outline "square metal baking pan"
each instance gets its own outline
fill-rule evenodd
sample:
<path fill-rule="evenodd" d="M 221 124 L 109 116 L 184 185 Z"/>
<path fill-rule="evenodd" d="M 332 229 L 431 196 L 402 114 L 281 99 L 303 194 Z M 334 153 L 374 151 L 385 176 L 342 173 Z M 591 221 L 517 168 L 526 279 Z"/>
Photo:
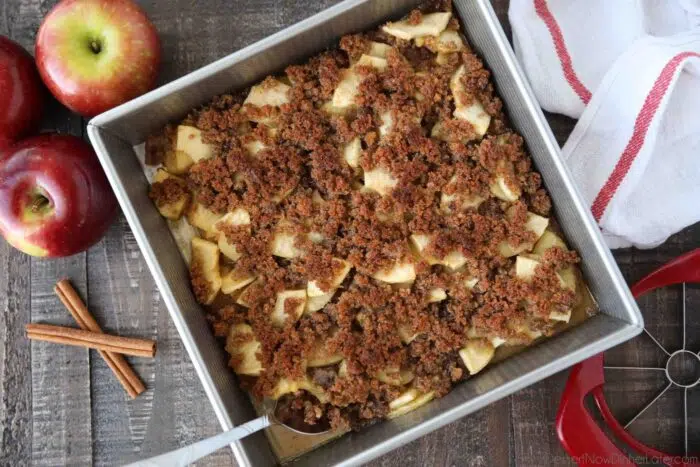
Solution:
<path fill-rule="evenodd" d="M 642 317 L 598 229 L 559 154 L 559 148 L 524 76 L 488 0 L 454 0 L 455 12 L 471 45 L 486 63 L 514 127 L 522 136 L 552 198 L 556 215 L 569 243 L 581 254 L 583 273 L 602 313 L 570 330 L 490 367 L 475 377 L 458 385 L 448 395 L 404 416 L 377 424 L 361 432 L 348 434 L 299 458 L 298 465 L 354 465 L 365 462 L 485 406 L 490 403 L 635 336 L 643 330 Z M 148 197 L 148 184 L 134 150 L 152 132 L 185 116 L 191 109 L 204 103 L 216 95 L 248 86 L 267 75 L 282 71 L 286 65 L 299 62 L 335 44 L 342 35 L 371 28 L 382 22 L 402 16 L 420 1 L 414 0 L 347 0 L 314 16 L 95 118 L 89 123 L 88 133 L 223 429 L 229 429 L 254 417 L 255 413 L 246 395 L 239 389 L 221 346 L 214 338 L 190 289 L 188 271 L 167 226 Z M 259 433 L 231 446 L 240 466 L 275 464 L 276 460 L 264 435 Z"/>

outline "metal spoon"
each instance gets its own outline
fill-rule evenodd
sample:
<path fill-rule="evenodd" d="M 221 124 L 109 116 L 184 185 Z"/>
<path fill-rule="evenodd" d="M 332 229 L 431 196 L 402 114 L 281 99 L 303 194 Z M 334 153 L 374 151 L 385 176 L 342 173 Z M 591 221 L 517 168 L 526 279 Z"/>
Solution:
<path fill-rule="evenodd" d="M 173 451 L 129 464 L 124 467 L 184 467 L 205 456 L 249 435 L 273 425 L 280 425 L 299 434 L 306 435 L 318 435 L 327 433 L 330 429 L 317 432 L 302 431 L 281 422 L 277 416 L 277 400 L 265 400 L 262 405 L 264 414 L 260 417 L 230 430 Z"/>

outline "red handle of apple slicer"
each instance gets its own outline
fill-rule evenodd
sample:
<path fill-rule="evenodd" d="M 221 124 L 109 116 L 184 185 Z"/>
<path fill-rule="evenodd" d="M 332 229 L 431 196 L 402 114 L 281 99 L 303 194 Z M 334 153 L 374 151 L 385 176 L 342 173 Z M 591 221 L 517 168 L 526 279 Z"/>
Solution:
<path fill-rule="evenodd" d="M 700 283 L 700 248 L 698 248 L 678 257 L 649 274 L 632 286 L 631 290 L 635 298 L 640 296 L 649 291 L 658 288 L 675 284 L 685 283 Z"/>
<path fill-rule="evenodd" d="M 627 466 L 631 467 L 636 465 L 629 460 L 626 455 L 617 448 L 598 425 L 585 406 L 584 402 L 587 395 L 604 384 L 603 363 L 603 354 L 599 354 L 589 359 L 584 361 L 573 368 L 566 385 L 556 418 L 556 428 L 558 436 L 564 448 L 577 464 L 582 467 L 596 467 L 602 465 Z"/>
<path fill-rule="evenodd" d="M 648 447 L 633 438 L 616 420 L 607 406 L 602 389 L 605 382 L 604 373 L 603 354 L 599 354 L 576 365 L 572 370 L 564 391 L 556 418 L 556 428 L 558 436 L 565 450 L 581 467 L 591 467 L 603 465 L 630 466 L 636 465 L 613 443 L 592 417 L 584 404 L 587 395 L 592 394 L 604 419 L 615 435 L 644 456 L 659 459 L 668 466 L 700 467 L 699 463 L 687 462 L 679 457 L 665 454 Z M 634 285 L 631 290 L 635 298 L 656 288 L 683 283 L 700 283 L 700 249 L 696 249 L 673 260 L 646 276 Z"/>

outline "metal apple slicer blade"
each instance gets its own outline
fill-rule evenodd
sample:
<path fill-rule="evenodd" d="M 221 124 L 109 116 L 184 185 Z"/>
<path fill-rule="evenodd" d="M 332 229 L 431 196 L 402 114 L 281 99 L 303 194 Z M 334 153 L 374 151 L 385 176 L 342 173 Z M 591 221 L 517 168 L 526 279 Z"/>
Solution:
<path fill-rule="evenodd" d="M 561 401 L 556 421 L 557 435 L 568 454 L 581 466 L 614 465 L 625 466 L 648 465 L 664 465 L 676 467 L 700 467 L 700 249 L 696 249 L 671 261 L 645 277 L 631 288 L 645 317 L 646 328 L 638 338 L 578 364 L 572 370 Z M 654 291 L 665 287 L 663 296 Z M 586 403 L 590 396 L 594 404 Z"/>

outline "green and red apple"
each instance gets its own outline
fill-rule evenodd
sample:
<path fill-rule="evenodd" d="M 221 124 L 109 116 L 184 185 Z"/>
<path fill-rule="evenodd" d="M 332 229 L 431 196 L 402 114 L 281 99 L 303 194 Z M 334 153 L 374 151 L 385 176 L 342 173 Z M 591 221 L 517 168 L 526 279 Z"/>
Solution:
<path fill-rule="evenodd" d="M 43 134 L 16 143 L 0 155 L 0 233 L 11 245 L 28 254 L 40 257 L 61 257 L 76 254 L 89 248 L 103 236 L 114 219 L 117 212 L 117 202 L 92 147 L 80 139 L 71 135 Z"/>
<path fill-rule="evenodd" d="M 154 86 L 160 59 L 160 45 L 156 29 L 139 6 L 131 0 L 63 0 L 54 7 L 44 19 L 37 36 L 35 53 L 37 65 L 43 81 L 56 98 L 67 107 L 84 116 L 89 117 L 99 114 L 146 92 Z"/>

